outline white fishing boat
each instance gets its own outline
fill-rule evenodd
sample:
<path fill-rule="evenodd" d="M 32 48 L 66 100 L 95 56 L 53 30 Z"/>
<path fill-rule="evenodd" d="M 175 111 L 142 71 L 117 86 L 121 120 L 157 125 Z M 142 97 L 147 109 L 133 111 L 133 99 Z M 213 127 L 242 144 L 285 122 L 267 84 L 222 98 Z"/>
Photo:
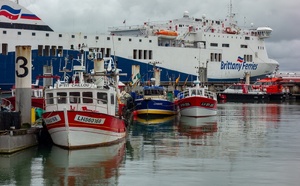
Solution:
<path fill-rule="evenodd" d="M 189 87 L 185 90 L 181 92 L 177 95 L 177 104 L 180 110 L 181 117 L 182 116 L 199 117 L 208 116 L 212 116 L 217 114 L 217 97 L 216 93 L 213 92 L 208 90 L 208 87 L 202 86 L 200 86 L 200 81 L 197 79 L 198 80 L 194 81 L 195 86 L 193 87 Z"/>
<path fill-rule="evenodd" d="M 179 77 L 183 79 L 189 78 L 194 79 L 198 76 L 193 67 L 200 66 L 207 69 L 207 81 L 212 82 L 239 82 L 246 72 L 251 73 L 251 80 L 253 81 L 272 73 L 278 68 L 278 62 L 269 58 L 264 41 L 271 36 L 272 31 L 271 27 L 255 27 L 249 24 L 248 28 L 239 26 L 234 19 L 234 15 L 231 10 L 227 17 L 218 19 L 210 19 L 205 16 L 192 18 L 186 10 L 181 18 L 177 18 L 160 22 L 145 22 L 140 25 L 128 25 L 116 27 L 110 27 L 108 34 L 87 34 L 80 32 L 68 33 L 56 32 L 37 15 L 20 5 L 8 0 L 1 0 L 0 5 L 0 45 L 2 68 L 0 87 L 4 90 L 14 86 L 15 46 L 24 44 L 32 46 L 32 55 L 33 77 L 43 73 L 43 66 L 51 63 L 53 67 L 53 74 L 59 74 L 60 63 L 67 57 L 77 56 L 79 47 L 85 46 L 96 48 L 107 57 L 114 56 L 118 61 L 118 67 L 129 75 L 120 78 L 121 82 L 128 82 L 139 73 L 144 81 L 148 81 L 146 74 L 150 67 L 148 63 L 154 60 L 164 62 L 159 66 L 162 70 L 161 79 L 161 85 L 167 84 Z M 140 71 L 134 71 L 138 65 Z M 91 60 L 87 60 L 88 65 Z"/>
<path fill-rule="evenodd" d="M 85 68 L 83 54 L 80 60 L 79 58 L 80 65 L 73 66 L 74 74 L 71 81 L 62 82 L 58 81 L 52 88 L 52 86 L 45 88 L 45 112 L 41 115 L 44 121 L 54 144 L 69 149 L 84 148 L 96 146 L 100 146 L 112 144 L 124 139 L 126 135 L 126 126 L 125 122 L 121 117 L 116 115 L 118 89 L 118 81 L 119 69 L 117 69 L 112 58 L 94 58 L 95 68 L 93 73 L 94 77 L 86 81 L 83 73 Z M 102 55 L 94 55 L 98 57 Z"/>

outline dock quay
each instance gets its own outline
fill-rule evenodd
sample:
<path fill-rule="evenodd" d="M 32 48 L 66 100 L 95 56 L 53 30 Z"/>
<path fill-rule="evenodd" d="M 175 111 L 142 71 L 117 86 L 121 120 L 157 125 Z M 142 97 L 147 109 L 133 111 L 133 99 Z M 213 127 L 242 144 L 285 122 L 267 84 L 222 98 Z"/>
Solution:
<path fill-rule="evenodd" d="M 38 145 L 38 134 L 40 130 L 39 128 L 31 128 L 29 129 L 21 129 L 1 130 L 0 133 L 0 154 L 10 154 L 27 148 Z"/>

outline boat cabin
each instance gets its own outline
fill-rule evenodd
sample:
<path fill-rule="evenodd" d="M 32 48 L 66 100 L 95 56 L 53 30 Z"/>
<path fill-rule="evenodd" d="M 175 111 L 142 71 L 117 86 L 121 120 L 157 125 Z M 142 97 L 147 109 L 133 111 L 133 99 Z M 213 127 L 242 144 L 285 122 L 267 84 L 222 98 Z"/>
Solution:
<path fill-rule="evenodd" d="M 113 88 L 105 89 L 100 89 L 96 87 L 92 84 L 85 83 L 83 84 L 63 84 L 60 86 L 67 86 L 65 87 L 52 89 L 48 89 L 45 95 L 46 107 L 46 111 L 53 110 L 62 110 L 65 108 L 68 110 L 94 111 L 111 115 L 115 115 L 117 101 L 116 98 L 116 94 L 114 90 L 110 90 Z M 75 87 L 78 86 L 78 88 Z"/>

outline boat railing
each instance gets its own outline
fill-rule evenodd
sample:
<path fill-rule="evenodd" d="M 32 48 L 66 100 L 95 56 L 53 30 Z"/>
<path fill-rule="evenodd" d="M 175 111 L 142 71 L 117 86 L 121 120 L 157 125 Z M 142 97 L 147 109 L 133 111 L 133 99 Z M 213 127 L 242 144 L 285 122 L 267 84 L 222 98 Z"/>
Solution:
<path fill-rule="evenodd" d="M 55 107 L 57 111 L 58 110 L 62 110 L 60 109 L 65 108 L 66 105 L 70 105 L 70 107 L 66 109 L 73 110 L 91 111 L 95 111 L 108 113 L 109 111 L 109 106 L 106 99 L 93 98 L 89 97 L 71 96 L 56 96 L 58 97 L 53 97 L 45 99 L 46 105 L 46 111 L 50 106 L 51 108 Z M 69 101 L 72 100 L 74 101 Z M 82 97 L 82 101 L 81 99 Z"/>
<path fill-rule="evenodd" d="M 215 93 L 211 91 L 205 90 L 205 94 L 204 95 L 209 98 L 213 99 L 217 99 L 217 97 L 216 93 Z"/>

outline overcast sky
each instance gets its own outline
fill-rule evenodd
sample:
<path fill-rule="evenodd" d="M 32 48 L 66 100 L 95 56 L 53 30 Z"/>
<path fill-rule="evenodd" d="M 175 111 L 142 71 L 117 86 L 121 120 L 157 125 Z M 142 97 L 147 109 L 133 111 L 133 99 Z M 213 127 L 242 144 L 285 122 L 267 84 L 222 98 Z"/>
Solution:
<path fill-rule="evenodd" d="M 188 11 L 191 17 L 201 18 L 204 13 L 207 18 L 216 19 L 223 19 L 228 15 L 230 0 L 19 0 L 19 3 L 29 9 L 39 17 L 55 31 L 66 32 L 107 33 L 108 27 L 117 26 L 122 26 L 125 19 L 127 25 L 132 25 L 142 24 L 146 21 L 163 21 L 182 17 L 184 11 Z M 280 66 L 280 71 L 300 71 L 300 0 L 232 0 L 233 8 L 233 12 L 236 13 L 236 19 L 241 26 L 248 26 L 252 23 L 256 26 L 270 26 L 273 30 L 271 38 L 266 40 L 267 49 L 269 57 L 279 62 Z"/>

